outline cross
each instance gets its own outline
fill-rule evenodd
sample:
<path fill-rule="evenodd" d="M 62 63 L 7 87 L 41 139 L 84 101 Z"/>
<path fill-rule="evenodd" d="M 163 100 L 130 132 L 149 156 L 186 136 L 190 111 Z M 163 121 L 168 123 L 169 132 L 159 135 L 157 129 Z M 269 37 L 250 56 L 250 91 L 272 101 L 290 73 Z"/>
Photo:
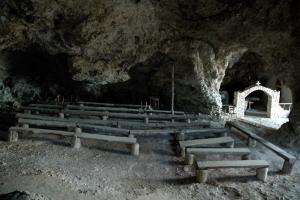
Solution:
<path fill-rule="evenodd" d="M 170 79 L 164 79 L 161 81 L 170 81 L 171 79 L 172 83 L 172 93 L 171 108 L 171 114 L 174 115 L 174 88 L 175 90 L 174 81 L 177 80 L 183 80 L 181 79 L 175 79 L 174 76 L 174 63 L 172 66 L 172 78 Z"/>

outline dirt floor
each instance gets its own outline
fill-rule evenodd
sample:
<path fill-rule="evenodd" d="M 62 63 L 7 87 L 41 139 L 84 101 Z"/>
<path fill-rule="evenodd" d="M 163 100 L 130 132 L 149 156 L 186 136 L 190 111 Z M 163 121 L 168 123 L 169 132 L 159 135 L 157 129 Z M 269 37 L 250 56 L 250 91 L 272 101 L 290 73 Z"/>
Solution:
<path fill-rule="evenodd" d="M 176 142 L 172 135 L 157 135 L 137 135 L 136 137 L 140 145 L 140 156 L 131 156 L 130 151 L 130 146 L 123 143 L 103 142 L 88 140 L 83 140 L 83 147 L 79 149 L 70 148 L 70 138 L 45 135 L 29 135 L 12 144 L 0 140 L 0 194 L 10 193 L 16 190 L 37 194 L 40 198 L 34 199 L 53 199 L 57 200 L 74 199 L 139 199 L 143 200 L 172 199 L 278 199 L 300 199 L 300 165 L 298 160 L 292 175 L 281 174 L 283 159 L 259 144 L 254 148 L 250 148 L 252 155 L 252 159 L 266 159 L 270 164 L 267 181 L 260 181 L 255 176 L 255 169 L 220 169 L 210 170 L 207 183 L 197 183 L 195 177 L 195 166 L 184 165 L 182 157 L 176 157 Z M 264 122 L 264 127 L 243 124 L 256 133 L 263 135 L 267 139 L 276 142 L 270 135 L 276 129 L 276 125 L 284 122 Z M 201 156 L 197 155 L 195 160 L 239 160 L 241 156 Z M 235 139 L 235 147 L 247 147 L 245 138 L 240 136 L 238 131 L 234 130 L 229 135 Z M 300 159 L 300 151 L 282 148 Z M 186 135 L 186 139 L 200 138 L 198 134 Z M 252 122 L 256 124 L 262 120 L 252 119 Z M 213 122 L 212 126 L 220 126 L 219 122 Z M 205 137 L 214 137 L 211 133 Z M 2 136 L 7 132 L 1 132 Z M 267 129 L 269 123 L 271 128 Z"/>

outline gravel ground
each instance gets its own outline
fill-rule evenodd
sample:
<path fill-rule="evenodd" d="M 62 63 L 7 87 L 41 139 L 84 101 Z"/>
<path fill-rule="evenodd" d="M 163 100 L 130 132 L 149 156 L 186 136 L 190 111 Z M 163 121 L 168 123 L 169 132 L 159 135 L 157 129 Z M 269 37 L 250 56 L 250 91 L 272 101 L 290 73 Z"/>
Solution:
<path fill-rule="evenodd" d="M 195 177 L 195 166 L 184 165 L 183 158 L 175 156 L 176 142 L 172 135 L 156 135 L 136 135 L 137 139 L 140 145 L 140 156 L 131 156 L 130 151 L 130 146 L 122 143 L 107 142 L 84 140 L 82 148 L 74 149 L 70 147 L 70 138 L 46 135 L 24 135 L 18 142 L 10 143 L 0 140 L 0 194 L 10 193 L 16 190 L 37 194 L 49 199 L 144 199 L 224 199 L 299 199 L 300 193 L 300 165 L 298 160 L 292 175 L 285 175 L 280 172 L 283 163 L 283 159 L 259 144 L 254 148 L 250 148 L 252 155 L 252 159 L 266 159 L 270 164 L 268 177 L 265 182 L 258 180 L 255 176 L 255 170 L 250 168 L 240 169 L 220 169 L 210 170 L 207 183 L 197 183 Z M 196 160 L 240 160 L 239 156 L 228 156 L 223 155 L 203 156 L 196 155 Z M 240 136 L 238 131 L 233 130 L 233 134 L 228 134 L 235 139 L 235 147 L 246 147 L 246 140 Z M 252 130 L 262 135 L 269 130 L 251 125 L 246 125 Z M 284 149 L 300 159 L 299 152 L 288 149 Z M 186 135 L 186 139 L 199 138 L 198 134 Z M 212 126 L 221 125 L 217 121 Z M 206 137 L 214 137 L 211 133 Z M 7 132 L 1 132 L 2 137 Z"/>

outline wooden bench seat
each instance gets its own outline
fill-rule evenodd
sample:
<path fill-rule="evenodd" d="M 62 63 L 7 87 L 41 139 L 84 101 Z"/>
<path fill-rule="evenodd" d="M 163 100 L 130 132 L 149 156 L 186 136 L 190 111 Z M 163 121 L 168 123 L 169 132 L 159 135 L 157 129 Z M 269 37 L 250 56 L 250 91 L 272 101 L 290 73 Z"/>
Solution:
<path fill-rule="evenodd" d="M 234 143 L 234 139 L 231 137 L 218 137 L 218 138 L 200 139 L 193 140 L 179 141 L 180 147 L 190 147 L 200 145 L 218 144 L 221 144 L 226 143 L 227 145 L 227 147 L 229 147 L 233 148 Z"/>
<path fill-rule="evenodd" d="M 106 107 L 88 106 L 72 105 L 68 105 L 66 106 L 68 109 L 83 110 L 89 111 L 87 110 L 94 111 L 102 111 L 115 112 L 119 112 L 136 113 L 146 113 L 167 114 L 171 114 L 171 111 L 161 110 L 147 110 L 140 108 L 131 108 L 113 107 Z M 181 111 L 174 111 L 174 114 L 184 115 L 185 113 Z"/>
<path fill-rule="evenodd" d="M 27 111 L 36 111 L 48 113 L 60 113 L 60 110 L 59 109 L 47 108 L 32 107 L 30 106 L 21 106 L 20 109 L 25 111 L 23 112 L 26 113 L 30 113 Z"/>
<path fill-rule="evenodd" d="M 52 108 L 58 109 L 62 109 L 66 107 L 62 105 L 58 105 L 44 104 L 29 104 L 28 106 L 32 107 L 43 108 L 51 108 L 54 109 Z"/>
<path fill-rule="evenodd" d="M 226 143 L 226 147 L 231 148 L 235 147 L 234 146 L 234 139 L 230 137 L 221 137 L 217 138 L 201 139 L 192 140 L 180 141 L 179 142 L 179 146 L 177 149 L 177 156 L 181 157 L 185 157 L 186 151 L 186 147 L 190 147 L 203 145 L 218 144 L 222 144 Z"/>
<path fill-rule="evenodd" d="M 197 119 L 197 117 L 196 116 L 188 115 L 171 115 L 167 114 L 161 115 L 163 114 L 152 115 L 142 114 L 122 113 L 105 112 L 93 111 L 87 111 L 73 110 L 63 109 L 61 112 L 65 114 L 77 115 L 94 116 L 102 116 L 103 120 L 105 120 L 109 117 L 115 118 L 130 119 L 144 119 L 144 120 L 147 124 L 149 119 L 169 120 L 174 119 L 178 120 Z"/>
<path fill-rule="evenodd" d="M 75 128 L 75 131 L 73 132 L 57 130 L 43 129 L 32 128 L 20 127 L 10 127 L 7 139 L 8 142 L 17 142 L 18 138 L 18 132 L 26 133 L 43 134 L 59 135 L 73 137 L 71 146 L 74 148 L 80 148 L 81 146 L 81 138 L 84 139 L 92 139 L 117 142 L 132 144 L 131 149 L 131 154 L 134 155 L 138 155 L 139 153 L 139 145 L 136 140 L 136 138 L 134 138 L 130 135 L 129 137 L 125 137 L 109 136 L 105 135 L 93 134 L 81 132 L 81 128 Z"/>
<path fill-rule="evenodd" d="M 251 151 L 247 148 L 186 148 L 185 160 L 185 164 L 190 165 L 192 165 L 194 162 L 194 154 L 210 155 L 217 154 L 236 155 L 242 155 L 242 160 L 250 160 L 251 158 Z"/>
<path fill-rule="evenodd" d="M 226 130 L 228 129 L 220 128 L 207 128 L 189 129 L 185 129 L 181 127 L 177 127 L 179 128 L 163 129 L 158 129 L 140 130 L 130 130 L 130 133 L 135 134 L 163 134 L 180 133 L 220 133 L 228 131 Z"/>
<path fill-rule="evenodd" d="M 267 161 L 261 160 L 232 160 L 228 161 L 209 161 L 197 162 L 196 178 L 198 182 L 206 183 L 208 175 L 208 170 L 210 169 L 223 168 L 256 168 L 256 177 L 261 180 L 265 181 L 267 177 L 267 175 L 269 164 Z"/>
<path fill-rule="evenodd" d="M 117 126 L 118 121 L 108 120 L 87 119 L 73 118 L 64 118 L 52 117 L 36 115 L 32 115 L 19 113 L 17 115 L 16 113 L 16 118 L 28 119 L 35 120 L 55 121 L 62 122 L 70 123 L 71 122 L 78 122 L 88 124 L 100 125 Z"/>
<path fill-rule="evenodd" d="M 271 143 L 261 137 L 250 131 L 246 128 L 236 123 L 227 121 L 227 124 L 230 128 L 233 127 L 247 135 L 248 139 L 248 146 L 253 147 L 255 146 L 256 142 L 256 141 L 264 145 L 264 146 L 268 148 L 279 156 L 283 158 L 285 161 L 282 168 L 282 172 L 287 174 L 291 174 L 293 170 L 297 158 L 291 155 L 290 154 Z"/>

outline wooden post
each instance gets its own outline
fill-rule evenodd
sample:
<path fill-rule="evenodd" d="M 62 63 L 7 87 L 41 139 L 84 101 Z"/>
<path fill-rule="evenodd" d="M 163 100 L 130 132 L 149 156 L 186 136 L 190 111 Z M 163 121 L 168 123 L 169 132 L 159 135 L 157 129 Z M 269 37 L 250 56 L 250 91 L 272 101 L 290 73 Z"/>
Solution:
<path fill-rule="evenodd" d="M 173 63 L 172 70 L 172 95 L 171 110 L 171 114 L 174 115 L 174 86 L 175 88 L 174 83 L 174 65 Z M 173 123 L 173 118 L 172 121 Z"/>
<path fill-rule="evenodd" d="M 74 148 L 80 148 L 81 146 L 81 139 L 76 136 L 76 133 L 80 133 L 82 131 L 81 128 L 77 128 L 76 126 L 75 131 L 75 135 L 72 139 L 71 147 Z"/>
<path fill-rule="evenodd" d="M 144 123 L 149 123 L 149 118 L 144 118 Z"/>
<path fill-rule="evenodd" d="M 26 114 L 30 115 L 31 113 L 31 111 L 29 110 L 24 110 L 24 114 Z"/>
<path fill-rule="evenodd" d="M 223 132 L 219 134 L 219 137 L 226 137 L 227 136 L 227 132 Z"/>
<path fill-rule="evenodd" d="M 107 120 L 108 118 L 108 116 L 102 116 L 102 120 Z"/>
<path fill-rule="evenodd" d="M 254 138 L 248 137 L 248 146 L 251 147 L 255 147 L 256 145 L 256 140 L 252 139 Z"/>
<path fill-rule="evenodd" d="M 242 160 L 251 160 L 251 155 L 249 154 L 247 155 L 242 155 Z"/>
<path fill-rule="evenodd" d="M 285 159 L 284 164 L 282 170 L 283 173 L 287 174 L 291 174 L 293 170 L 295 163 L 290 163 L 286 160 Z"/>
<path fill-rule="evenodd" d="M 133 144 L 132 143 L 131 150 L 131 155 L 139 155 L 139 144 L 137 143 Z"/>
<path fill-rule="evenodd" d="M 25 128 L 29 128 L 29 124 L 22 124 L 21 128 L 22 127 Z"/>
<path fill-rule="evenodd" d="M 127 136 L 130 138 L 134 138 L 134 135 L 130 134 Z"/>
<path fill-rule="evenodd" d="M 261 180 L 265 181 L 267 178 L 267 176 L 268 168 L 260 168 L 256 169 L 256 177 Z"/>
<path fill-rule="evenodd" d="M 58 117 L 60 118 L 64 118 L 64 113 L 59 113 Z"/>
<path fill-rule="evenodd" d="M 192 165 L 194 162 L 194 154 L 186 154 L 185 156 L 185 160 L 184 161 L 186 165 Z"/>
<path fill-rule="evenodd" d="M 234 142 L 228 142 L 227 144 L 226 142 L 226 147 L 229 148 L 234 148 Z"/>
<path fill-rule="evenodd" d="M 17 142 L 18 138 L 18 132 L 14 131 L 9 131 L 7 137 L 7 142 Z"/>
<path fill-rule="evenodd" d="M 208 174 L 208 170 L 196 170 L 196 178 L 197 182 L 204 183 L 207 181 Z"/>
<path fill-rule="evenodd" d="M 180 141 L 184 141 L 184 134 L 186 133 L 182 132 L 180 132 L 176 134 L 176 140 Z"/>

